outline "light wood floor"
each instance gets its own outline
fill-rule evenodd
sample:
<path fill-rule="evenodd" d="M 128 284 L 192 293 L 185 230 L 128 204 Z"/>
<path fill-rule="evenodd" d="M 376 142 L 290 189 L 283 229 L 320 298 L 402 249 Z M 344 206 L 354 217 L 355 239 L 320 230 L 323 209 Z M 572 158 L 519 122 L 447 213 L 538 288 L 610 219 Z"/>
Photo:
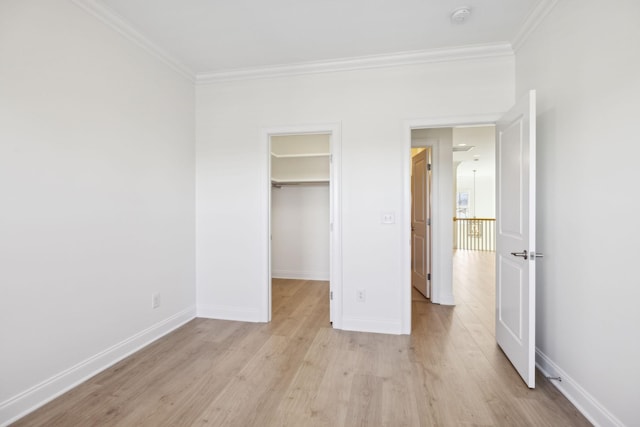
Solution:
<path fill-rule="evenodd" d="M 273 320 L 269 325 L 197 319 L 86 382 L 15 424 L 21 426 L 334 426 L 583 426 L 590 425 L 578 412 L 546 379 L 538 376 L 536 390 L 528 389 L 495 344 L 493 330 L 493 285 L 492 253 L 460 252 L 454 257 L 456 307 L 435 306 L 414 292 L 413 301 L 413 334 L 409 337 L 339 331 L 331 329 L 328 320 L 328 283 L 291 280 L 273 280 Z"/>

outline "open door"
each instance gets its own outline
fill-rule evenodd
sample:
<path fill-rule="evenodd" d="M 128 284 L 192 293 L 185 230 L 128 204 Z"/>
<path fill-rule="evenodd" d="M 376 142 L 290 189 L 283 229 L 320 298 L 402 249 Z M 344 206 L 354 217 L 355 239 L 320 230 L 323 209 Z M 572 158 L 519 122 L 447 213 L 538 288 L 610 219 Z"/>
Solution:
<path fill-rule="evenodd" d="M 496 338 L 497 342 L 530 389 L 535 387 L 535 295 L 536 291 L 535 262 L 540 255 L 536 251 L 535 232 L 536 136 L 536 91 L 532 91 L 497 123 L 496 134 L 496 160 L 497 182 L 496 197 L 497 201 L 496 214 L 497 225 L 496 240 Z"/>
<path fill-rule="evenodd" d="M 426 297 L 431 299 L 431 252 L 430 213 L 430 198 L 431 176 L 430 166 L 431 160 L 431 148 L 429 147 L 412 157 L 412 173 L 411 177 L 412 193 L 411 226 L 412 278 L 412 285 Z"/>

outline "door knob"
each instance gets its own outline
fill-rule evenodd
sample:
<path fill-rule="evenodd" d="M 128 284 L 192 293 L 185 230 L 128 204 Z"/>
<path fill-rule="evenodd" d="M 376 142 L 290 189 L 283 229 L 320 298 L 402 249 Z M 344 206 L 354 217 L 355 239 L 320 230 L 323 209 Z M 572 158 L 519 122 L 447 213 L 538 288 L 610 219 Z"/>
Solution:
<path fill-rule="evenodd" d="M 529 251 L 525 250 L 522 252 L 511 252 L 511 255 L 518 257 L 523 257 L 525 260 L 528 259 L 528 252 Z"/>

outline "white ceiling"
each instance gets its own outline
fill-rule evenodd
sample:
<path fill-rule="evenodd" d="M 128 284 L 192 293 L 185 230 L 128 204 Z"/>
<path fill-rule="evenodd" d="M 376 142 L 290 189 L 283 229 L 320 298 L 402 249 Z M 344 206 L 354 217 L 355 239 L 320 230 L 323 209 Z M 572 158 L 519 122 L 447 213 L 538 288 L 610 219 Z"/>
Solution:
<path fill-rule="evenodd" d="M 290 64 L 439 49 L 482 44 L 511 43 L 529 15 L 542 0 L 266 0 L 75 0 L 101 6 L 119 18 L 192 72 L 198 74 Z M 472 13 L 465 24 L 453 24 L 450 19 L 451 12 L 459 6 L 469 6 Z"/>
<path fill-rule="evenodd" d="M 453 152 L 453 161 L 459 163 L 456 172 L 459 176 L 495 176 L 495 126 L 489 125 L 490 126 L 468 127 L 458 127 L 453 129 L 453 145 L 460 147 L 464 146 L 473 148 L 468 151 Z"/>

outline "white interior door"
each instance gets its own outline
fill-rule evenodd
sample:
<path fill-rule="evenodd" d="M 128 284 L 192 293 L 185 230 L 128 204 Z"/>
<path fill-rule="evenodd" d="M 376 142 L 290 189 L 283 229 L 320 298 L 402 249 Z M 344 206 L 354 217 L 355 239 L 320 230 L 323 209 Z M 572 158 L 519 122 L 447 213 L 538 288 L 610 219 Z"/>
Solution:
<path fill-rule="evenodd" d="M 535 91 L 532 91 L 497 123 L 496 141 L 497 199 L 496 217 L 497 221 L 496 260 L 496 340 L 515 368 L 530 388 L 535 388 L 535 267 L 536 253 L 535 230 L 535 204 L 536 102 Z"/>
<path fill-rule="evenodd" d="M 429 168 L 431 148 L 426 149 L 412 157 L 412 209 L 411 213 L 412 229 L 411 237 L 412 263 L 412 285 L 423 294 L 427 298 L 431 298 L 431 282 L 430 274 L 431 270 L 430 237 L 430 226 L 429 222 L 430 214 L 430 172 Z"/>

